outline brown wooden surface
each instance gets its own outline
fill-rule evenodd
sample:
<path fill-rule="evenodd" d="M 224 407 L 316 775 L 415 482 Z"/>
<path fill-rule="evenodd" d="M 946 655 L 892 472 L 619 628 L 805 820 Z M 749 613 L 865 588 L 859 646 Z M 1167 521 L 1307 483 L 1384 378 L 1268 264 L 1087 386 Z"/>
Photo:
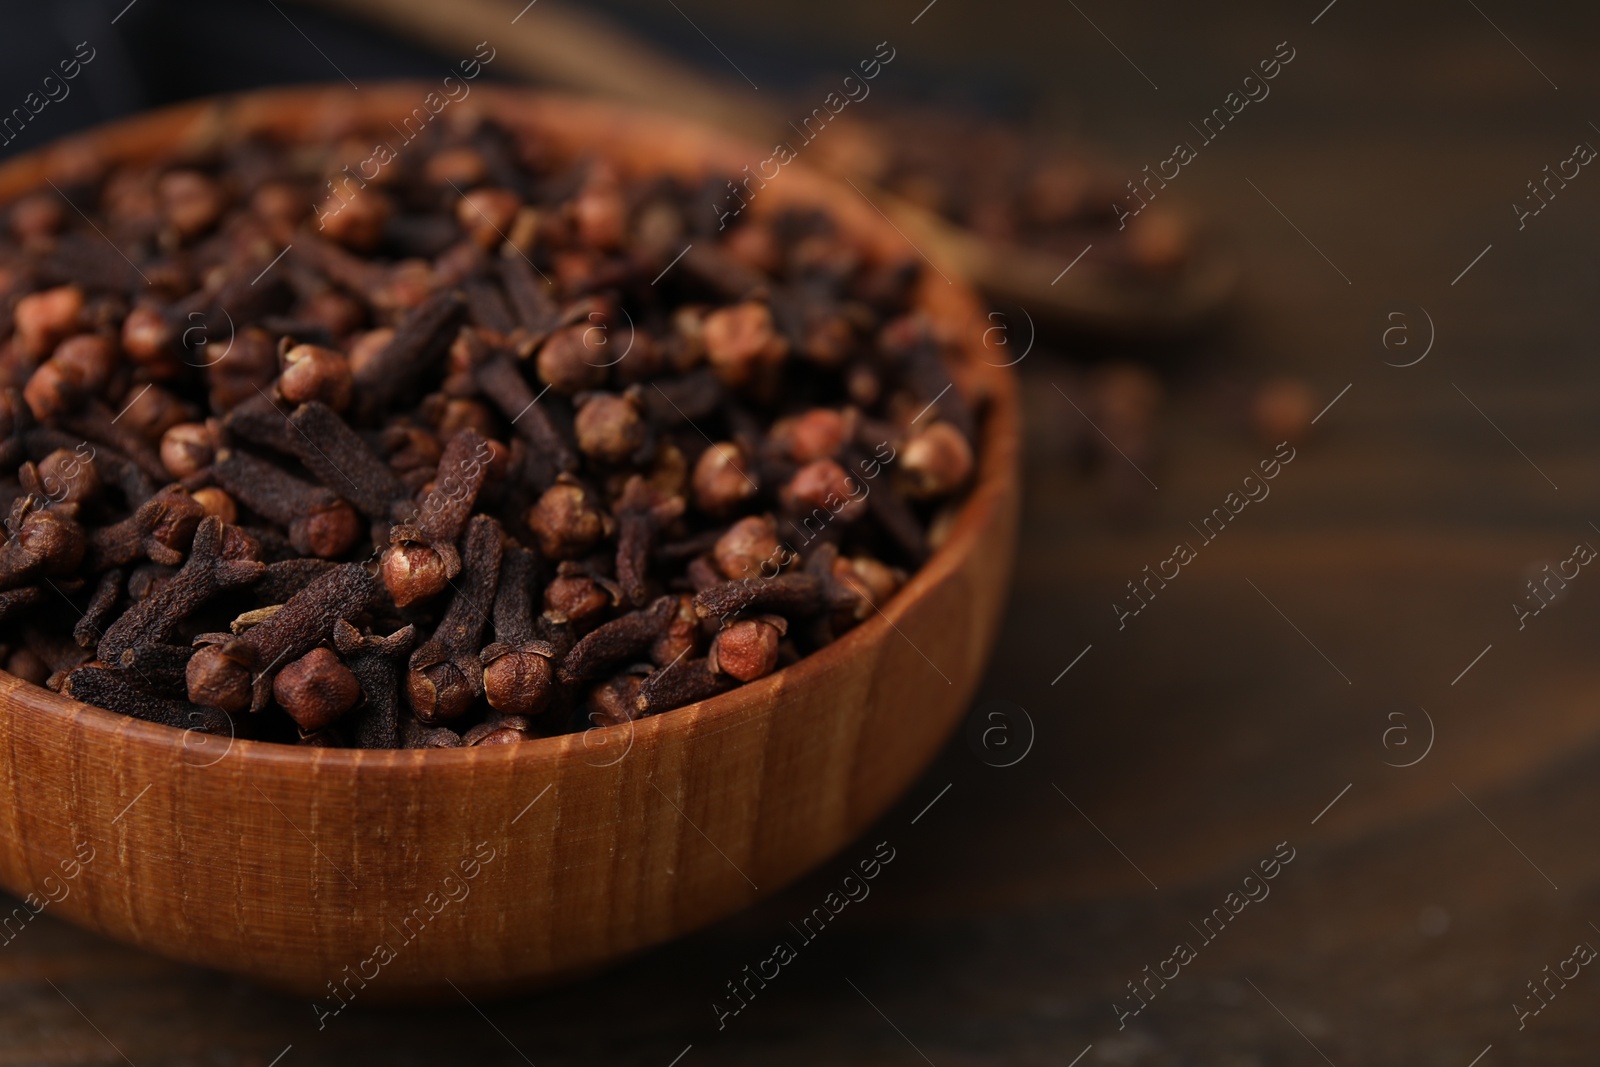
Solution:
<path fill-rule="evenodd" d="M 1260 4 L 1085 10 L 1163 86 L 1155 93 L 1071 10 L 995 12 L 942 0 L 918 25 L 927 65 L 1002 55 L 1054 79 L 1062 108 L 1143 165 L 1285 36 L 1301 49 L 1268 101 L 1251 107 L 1172 192 L 1217 220 L 1240 246 L 1247 288 L 1236 326 L 1174 390 L 1144 518 L 1113 522 L 1097 486 L 1068 469 L 1065 438 L 1082 427 L 1050 384 L 1073 390 L 1070 368 L 1040 349 L 1020 366 L 1032 417 L 1021 564 L 1000 648 L 981 695 L 1026 707 L 1038 741 L 1016 767 L 986 767 L 962 736 L 895 810 L 824 870 L 738 918 L 563 991 L 498 1004 L 443 1001 L 430 1012 L 348 1012 L 319 1033 L 309 1004 L 127 950 L 43 917 L 1 952 L 0 1063 L 123 1063 L 197 1063 L 292 1064 L 380 1063 L 611 1064 L 710 1064 L 919 1064 L 1045 1064 L 1114 1065 L 1419 1065 L 1518 1064 L 1592 1064 L 1600 1047 L 1600 979 L 1589 967 L 1519 1033 L 1512 1004 L 1581 939 L 1600 945 L 1600 860 L 1592 846 L 1600 804 L 1596 578 L 1586 568 L 1566 596 L 1518 632 L 1511 606 L 1530 574 L 1599 534 L 1595 291 L 1600 200 L 1587 171 L 1520 234 L 1508 205 L 1543 165 L 1565 158 L 1594 115 L 1593 16 L 1480 5 L 1561 87 L 1557 92 L 1470 6 L 1376 7 L 1343 0 L 1310 28 L 1320 2 L 1295 11 Z M 1125 581 L 1157 561 L 1269 451 L 1238 430 L 1221 381 L 1256 371 L 1301 372 L 1328 398 L 1353 383 L 1272 488 L 1120 634 L 1109 606 Z M 722 1032 L 711 1007 L 726 981 L 757 962 L 881 840 L 898 850 L 864 902 L 852 905 Z M 1123 1032 L 1110 1005 L 1146 964 L 1154 964 L 1284 839 L 1298 850 L 1294 863 Z M 1439 327 L 1433 354 L 1409 370 L 1383 367 L 1379 334 L 1405 302 L 1421 303 Z M 1421 706 L 1433 716 L 1438 742 L 1423 762 L 1383 745 L 1384 731 Z M 692 10 L 713 33 L 754 17 L 730 3 Z M 1349 286 L 1248 183 L 1253 182 L 1350 277 Z M 1465 392 L 1556 483 L 1553 488 L 1461 394 Z M 793 14 L 795 33 L 841 12 Z M 1450 281 L 1491 241 L 1495 247 L 1453 288 Z M 1050 682 L 1089 643 L 1095 647 L 1055 686 Z"/>

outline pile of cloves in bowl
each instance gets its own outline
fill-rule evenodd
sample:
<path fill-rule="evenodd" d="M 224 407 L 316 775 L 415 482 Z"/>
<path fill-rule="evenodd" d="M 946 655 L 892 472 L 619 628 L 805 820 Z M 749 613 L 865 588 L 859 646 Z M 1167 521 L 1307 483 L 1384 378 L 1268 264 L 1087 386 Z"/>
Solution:
<path fill-rule="evenodd" d="M 443 747 L 511 742 L 633 720 L 707 698 L 791 664 L 877 613 L 943 538 L 973 474 L 977 408 L 947 343 L 915 308 L 919 262 L 872 256 L 822 212 L 795 210 L 718 225 L 727 179 L 629 178 L 600 158 L 558 159 L 538 136 L 465 116 L 439 124 L 368 176 L 371 144 L 356 134 L 320 147 L 248 138 L 160 164 L 112 164 L 80 151 L 73 173 L 0 209 L 0 515 L 0 661 L 11 674 L 103 708 L 171 726 L 290 743 L 368 748 Z"/>

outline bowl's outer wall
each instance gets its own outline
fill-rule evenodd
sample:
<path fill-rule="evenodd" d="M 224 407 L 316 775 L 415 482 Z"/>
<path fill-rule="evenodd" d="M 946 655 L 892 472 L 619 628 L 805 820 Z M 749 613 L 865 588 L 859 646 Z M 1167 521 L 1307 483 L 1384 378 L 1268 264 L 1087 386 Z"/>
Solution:
<path fill-rule="evenodd" d="M 881 614 L 800 664 L 716 699 L 628 726 L 492 749 L 381 752 L 297 748 L 184 734 L 98 710 L 0 674 L 0 883 L 33 905 L 0 920 L 9 937 L 36 908 L 153 951 L 331 1000 L 330 984 L 367 1001 L 413 997 L 449 981 L 484 992 L 558 979 L 709 923 L 781 887 L 841 848 L 887 808 L 934 756 L 973 693 L 995 636 L 1009 580 L 1017 524 L 1019 427 L 1013 379 L 978 358 L 982 319 L 969 290 L 927 271 L 922 307 L 969 355 L 962 373 L 989 398 L 977 483 L 940 550 Z M 328 89 L 275 90 L 156 112 L 53 145 L 0 166 L 0 199 L 79 171 L 86 145 L 106 159 L 146 159 L 253 128 L 324 139 L 407 115 L 429 87 L 401 85 L 350 93 Z M 629 171 L 734 172 L 766 155 L 680 121 L 590 102 L 480 87 L 471 105 L 542 132 L 571 151 L 607 156 Z M 805 170 L 793 164 L 751 203 L 757 214 L 800 203 L 824 204 L 857 239 L 888 254 L 907 255 L 905 241 L 857 194 Z"/>

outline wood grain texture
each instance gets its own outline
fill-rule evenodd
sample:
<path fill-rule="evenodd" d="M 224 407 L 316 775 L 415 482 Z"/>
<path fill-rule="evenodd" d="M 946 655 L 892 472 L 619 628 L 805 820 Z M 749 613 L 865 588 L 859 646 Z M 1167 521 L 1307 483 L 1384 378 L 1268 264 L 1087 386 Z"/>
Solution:
<path fill-rule="evenodd" d="M 469 992 L 553 981 L 697 928 L 780 888 L 837 850 L 889 806 L 935 754 L 980 678 L 1003 608 L 1017 520 L 1018 414 L 1011 377 L 976 358 L 980 318 L 966 289 L 934 279 L 920 302 L 942 331 L 965 348 L 968 384 L 989 398 L 978 480 L 939 551 L 879 615 L 800 664 L 710 701 L 632 724 L 508 747 L 400 752 L 309 749 L 206 737 L 127 720 L 0 674 L 0 883 L 15 894 L 46 894 L 45 880 L 82 845 L 108 860 L 85 862 L 52 914 L 156 952 L 315 995 L 355 973 L 365 1001 L 435 995 L 448 979 Z M 173 109 L 105 129 L 0 167 L 0 199 L 59 175 L 88 148 L 111 158 L 146 158 L 254 129 L 318 139 L 382 126 L 410 110 L 427 86 L 366 87 L 356 105 L 345 94 L 299 89 Z M 480 87 L 473 106 L 544 133 L 565 154 L 600 153 L 627 170 L 700 175 L 712 167 L 735 171 L 753 156 L 736 144 L 677 122 L 596 104 Z M 761 213 L 799 204 L 824 205 L 871 250 L 907 255 L 902 237 L 848 189 L 795 168 L 756 204 Z"/>

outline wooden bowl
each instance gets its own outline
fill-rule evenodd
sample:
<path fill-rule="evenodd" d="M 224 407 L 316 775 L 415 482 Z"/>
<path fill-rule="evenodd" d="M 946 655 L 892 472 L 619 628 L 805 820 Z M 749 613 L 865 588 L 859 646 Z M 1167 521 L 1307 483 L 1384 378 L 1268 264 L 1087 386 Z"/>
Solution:
<path fill-rule="evenodd" d="M 514 745 L 456 750 L 369 751 L 302 748 L 186 733 L 98 710 L 0 672 L 0 885 L 53 915 L 155 952 L 327 999 L 335 986 L 366 1001 L 418 998 L 446 985 L 487 994 L 556 981 L 704 925 L 782 887 L 859 835 L 913 780 L 945 740 L 975 689 L 996 633 L 1012 562 L 1018 506 L 1019 413 L 1012 378 L 979 358 L 983 320 L 968 289 L 928 273 L 921 306 L 967 353 L 964 372 L 988 400 L 976 483 L 938 551 L 879 615 L 799 664 L 709 701 L 626 725 Z M 271 91 L 177 107 L 108 126 L 0 165 L 0 201 L 77 172 L 88 158 L 146 160 L 252 130 L 323 140 L 407 115 L 431 86 Z M 601 104 L 478 86 L 467 102 L 507 123 L 539 130 L 564 151 L 608 157 L 626 171 L 699 175 L 712 166 L 731 174 L 764 154 L 678 121 Z M 857 193 L 792 164 L 751 203 L 761 213 L 796 204 L 822 205 L 869 247 L 904 255 L 905 240 Z"/>

